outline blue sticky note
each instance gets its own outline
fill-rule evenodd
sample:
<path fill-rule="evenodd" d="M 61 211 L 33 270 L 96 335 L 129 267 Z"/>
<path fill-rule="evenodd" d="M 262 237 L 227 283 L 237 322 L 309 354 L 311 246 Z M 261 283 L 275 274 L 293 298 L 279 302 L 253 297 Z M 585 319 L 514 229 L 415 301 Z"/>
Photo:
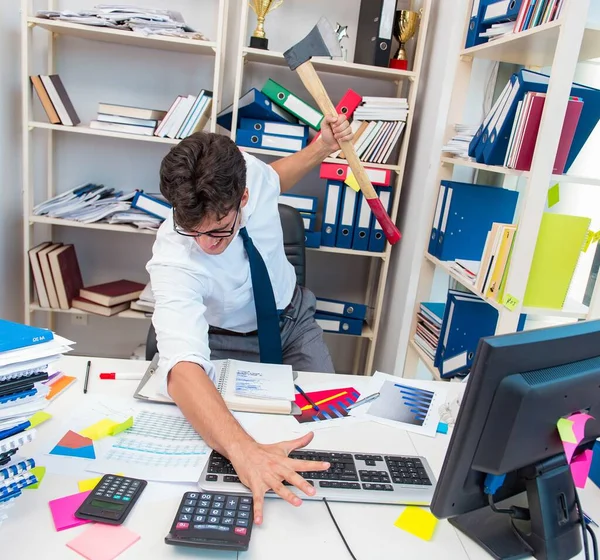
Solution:
<path fill-rule="evenodd" d="M 437 428 L 437 433 L 446 434 L 448 433 L 448 424 L 443 422 L 439 422 Z"/>

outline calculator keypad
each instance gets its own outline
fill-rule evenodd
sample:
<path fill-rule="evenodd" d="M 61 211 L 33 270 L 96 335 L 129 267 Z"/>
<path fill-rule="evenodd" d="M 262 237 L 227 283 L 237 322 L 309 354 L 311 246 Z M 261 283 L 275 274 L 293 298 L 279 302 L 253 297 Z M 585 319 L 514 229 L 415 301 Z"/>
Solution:
<path fill-rule="evenodd" d="M 93 495 L 104 500 L 126 503 L 132 501 L 136 493 L 140 488 L 140 481 L 133 479 L 111 475 L 105 475 L 94 489 Z"/>

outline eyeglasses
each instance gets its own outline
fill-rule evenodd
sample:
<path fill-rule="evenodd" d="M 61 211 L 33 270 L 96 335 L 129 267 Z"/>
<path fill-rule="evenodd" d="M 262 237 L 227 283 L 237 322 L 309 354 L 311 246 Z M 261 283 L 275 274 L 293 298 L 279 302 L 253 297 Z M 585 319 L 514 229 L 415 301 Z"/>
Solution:
<path fill-rule="evenodd" d="M 234 234 L 239 212 L 241 208 L 241 201 L 236 211 L 235 217 L 231 225 L 231 228 L 226 230 L 218 229 L 220 230 L 213 230 L 206 232 L 190 232 L 183 229 L 176 225 L 175 221 L 173 221 L 173 228 L 176 233 L 183 236 L 196 238 L 200 237 L 204 235 L 208 237 L 215 238 L 226 238 L 231 236 Z"/>

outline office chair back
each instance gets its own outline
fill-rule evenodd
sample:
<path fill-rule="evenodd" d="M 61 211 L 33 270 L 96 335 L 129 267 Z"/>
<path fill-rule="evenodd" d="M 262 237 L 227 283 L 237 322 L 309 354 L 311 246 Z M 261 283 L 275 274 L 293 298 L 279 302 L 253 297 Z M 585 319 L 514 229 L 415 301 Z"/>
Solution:
<path fill-rule="evenodd" d="M 305 233 L 303 220 L 297 209 L 280 203 L 278 207 L 283 234 L 284 249 L 287 259 L 294 267 L 298 285 L 305 286 L 306 272 Z M 151 323 L 147 336 L 146 345 L 146 360 L 152 360 L 157 351 L 156 331 Z"/>

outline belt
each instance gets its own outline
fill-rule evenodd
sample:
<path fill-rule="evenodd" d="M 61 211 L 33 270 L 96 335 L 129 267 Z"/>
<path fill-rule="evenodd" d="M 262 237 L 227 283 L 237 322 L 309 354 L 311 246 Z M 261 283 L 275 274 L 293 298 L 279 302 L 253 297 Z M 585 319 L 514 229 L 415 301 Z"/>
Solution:
<path fill-rule="evenodd" d="M 212 326 L 209 326 L 208 333 L 210 335 L 221 335 L 243 337 L 249 337 L 258 335 L 258 330 L 254 330 L 249 332 L 244 333 L 221 328 Z M 280 317 L 289 311 L 294 308 L 293 307 L 292 303 L 297 291 L 299 288 L 297 284 L 292 298 L 292 302 L 283 310 L 278 310 Z"/>

